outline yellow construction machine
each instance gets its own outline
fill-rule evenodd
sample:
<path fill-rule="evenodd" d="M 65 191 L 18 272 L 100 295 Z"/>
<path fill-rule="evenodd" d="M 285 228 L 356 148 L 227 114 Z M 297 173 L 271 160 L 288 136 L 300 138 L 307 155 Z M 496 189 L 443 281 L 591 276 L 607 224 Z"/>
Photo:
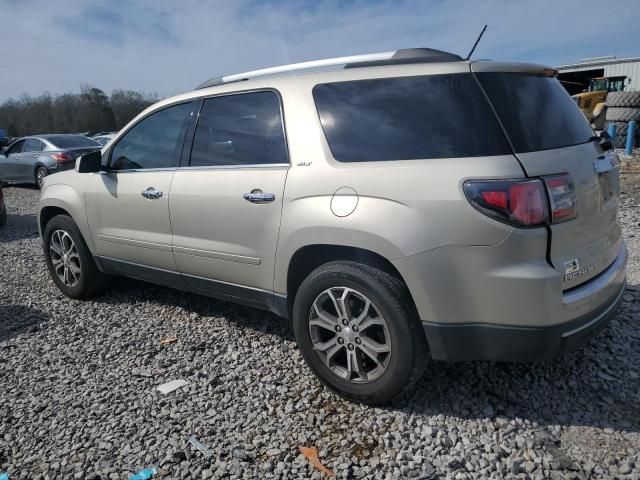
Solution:
<path fill-rule="evenodd" d="M 604 127 L 606 110 L 606 99 L 609 92 L 616 92 L 623 91 L 627 83 L 626 76 L 617 76 L 615 77 L 601 77 L 591 79 L 589 86 L 587 91 L 573 95 L 574 100 L 589 122 L 595 125 L 596 129 L 600 130 Z"/>

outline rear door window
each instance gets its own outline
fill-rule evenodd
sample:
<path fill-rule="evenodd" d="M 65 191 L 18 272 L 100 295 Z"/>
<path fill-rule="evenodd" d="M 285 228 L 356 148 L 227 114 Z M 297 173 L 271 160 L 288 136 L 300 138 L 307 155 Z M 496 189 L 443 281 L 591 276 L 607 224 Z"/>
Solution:
<path fill-rule="evenodd" d="M 343 162 L 383 161 L 502 155 L 511 153 L 508 144 L 491 108 L 471 73 L 375 79 L 321 84 L 314 87 L 313 94 L 321 123 L 334 159 Z"/>
<path fill-rule="evenodd" d="M 22 150 L 22 152 L 38 152 L 43 150 L 43 144 L 40 140 L 31 138 L 25 140 Z"/>
<path fill-rule="evenodd" d="M 500 118 L 514 147 L 515 151 L 520 153 L 564 147 L 588 142 L 594 134 L 584 116 L 558 80 L 554 78 L 520 73 L 509 73 L 488 72 L 476 74 Z"/>
<path fill-rule="evenodd" d="M 205 99 L 198 118 L 191 155 L 190 166 L 235 166 L 269 164 L 288 163 L 284 137 L 279 98 L 275 92 L 269 91 L 255 92 L 222 96 Z"/>

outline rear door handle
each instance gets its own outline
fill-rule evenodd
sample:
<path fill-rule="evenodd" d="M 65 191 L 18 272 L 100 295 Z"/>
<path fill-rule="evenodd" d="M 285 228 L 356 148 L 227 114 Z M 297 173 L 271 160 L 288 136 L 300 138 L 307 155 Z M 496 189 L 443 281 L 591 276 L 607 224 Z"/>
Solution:
<path fill-rule="evenodd" d="M 40 156 L 37 154 L 33 154 L 32 156 L 33 158 L 37 158 Z"/>
<path fill-rule="evenodd" d="M 252 203 L 259 204 L 267 203 L 275 201 L 275 194 L 271 193 L 265 193 L 260 190 L 254 190 L 249 193 L 245 193 L 243 196 L 244 199 Z"/>
<path fill-rule="evenodd" d="M 142 196 L 148 199 L 157 199 L 162 197 L 163 193 L 162 191 L 157 191 L 154 187 L 150 187 L 140 193 Z"/>

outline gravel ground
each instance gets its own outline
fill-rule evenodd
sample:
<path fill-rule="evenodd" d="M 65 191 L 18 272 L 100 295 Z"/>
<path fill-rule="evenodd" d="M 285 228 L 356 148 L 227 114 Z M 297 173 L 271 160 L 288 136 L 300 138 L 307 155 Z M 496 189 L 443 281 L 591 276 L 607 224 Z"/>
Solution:
<path fill-rule="evenodd" d="M 299 446 L 317 447 L 322 462 L 340 478 L 640 478 L 640 333 L 636 324 L 640 311 L 640 177 L 628 162 L 621 218 L 631 254 L 629 285 L 620 314 L 600 336 L 580 351 L 551 362 L 532 365 L 477 363 L 444 364 L 432 362 L 416 390 L 389 408 L 371 408 L 345 402 L 323 389 L 310 374 L 283 322 L 272 314 L 125 279 L 118 279 L 107 293 L 93 301 L 74 301 L 62 296 L 48 278 L 34 216 L 38 192 L 28 188 L 6 188 L 9 222 L 0 232 L 0 472 L 9 471 L 11 478 L 123 479 L 141 468 L 158 465 L 164 478 L 324 478 L 298 451 Z M 186 379 L 189 385 L 165 396 L 155 386 L 174 379 Z M 212 450 L 209 459 L 187 442 L 192 434 Z M 177 342 L 162 346 L 160 340 L 176 336 Z"/>

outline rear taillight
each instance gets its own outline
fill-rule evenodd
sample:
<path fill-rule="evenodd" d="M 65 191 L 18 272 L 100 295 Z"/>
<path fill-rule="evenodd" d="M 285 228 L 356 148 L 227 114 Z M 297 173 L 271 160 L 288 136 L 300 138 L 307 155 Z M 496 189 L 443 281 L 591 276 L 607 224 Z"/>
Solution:
<path fill-rule="evenodd" d="M 54 153 L 50 156 L 58 163 L 68 163 L 73 161 L 74 159 L 72 156 L 66 153 Z"/>
<path fill-rule="evenodd" d="M 524 179 L 519 180 L 472 180 L 465 182 L 464 187 L 465 194 L 472 205 L 481 212 L 501 222 L 520 227 L 536 227 L 548 223 L 549 215 L 549 207 L 546 193 L 543 182 L 538 179 Z"/>
<path fill-rule="evenodd" d="M 520 227 L 537 227 L 545 224 L 566 222 L 577 216 L 575 191 L 570 174 L 565 173 L 533 179 L 493 180 L 470 180 L 464 183 L 463 187 L 466 197 L 474 207 L 483 213 L 501 222 Z"/>
<path fill-rule="evenodd" d="M 577 216 L 575 191 L 570 174 L 560 174 L 556 175 L 543 177 L 546 184 L 550 199 L 552 220 L 553 223 L 561 223 L 572 219 Z"/>

